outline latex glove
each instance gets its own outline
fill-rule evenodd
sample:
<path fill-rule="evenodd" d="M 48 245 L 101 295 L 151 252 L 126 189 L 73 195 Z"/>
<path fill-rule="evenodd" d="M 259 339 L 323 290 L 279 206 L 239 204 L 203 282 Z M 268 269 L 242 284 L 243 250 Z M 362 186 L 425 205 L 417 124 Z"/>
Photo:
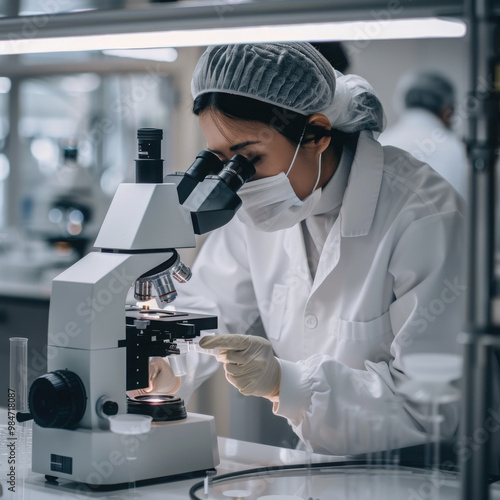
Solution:
<path fill-rule="evenodd" d="M 149 386 L 146 388 L 129 391 L 126 392 L 131 398 L 142 395 L 153 394 L 170 394 L 174 393 L 179 389 L 181 382 L 180 378 L 175 376 L 168 360 L 161 357 L 151 357 L 149 361 Z"/>
<path fill-rule="evenodd" d="M 280 364 L 274 355 L 271 343 L 266 339 L 257 336 L 237 334 L 206 336 L 201 339 L 199 345 L 206 349 L 218 349 L 219 353 L 216 357 L 219 362 L 223 363 L 227 380 L 239 390 L 243 395 L 251 395 L 264 397 L 276 401 L 278 397 L 281 372 Z"/>

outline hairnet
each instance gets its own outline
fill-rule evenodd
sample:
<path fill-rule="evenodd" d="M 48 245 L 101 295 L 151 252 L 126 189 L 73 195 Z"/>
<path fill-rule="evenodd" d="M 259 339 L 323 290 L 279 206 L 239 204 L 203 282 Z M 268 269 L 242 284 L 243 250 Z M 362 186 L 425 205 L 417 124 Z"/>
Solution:
<path fill-rule="evenodd" d="M 454 88 L 451 82 L 446 78 L 438 73 L 430 72 L 424 72 L 411 75 L 408 79 L 405 97 L 405 105 L 408 107 L 422 107 L 438 113 L 444 107 L 449 106 L 453 106 L 454 102 Z"/>
<path fill-rule="evenodd" d="M 404 74 L 398 82 L 395 90 L 393 96 L 392 104 L 397 114 L 401 114 L 409 107 L 413 107 L 424 108 L 434 113 L 438 113 L 444 106 L 453 106 L 455 101 L 455 92 L 453 84 L 449 79 L 437 72 L 432 70 L 424 71 L 412 71 Z"/>
<path fill-rule="evenodd" d="M 193 98 L 207 92 L 222 92 L 244 96 L 279 106 L 307 116 L 317 112 L 327 115 L 333 128 L 346 132 L 365 130 L 382 131 L 384 119 L 382 106 L 373 89 L 363 78 L 355 75 L 345 75 L 335 70 L 321 54 L 309 43 L 292 42 L 288 43 L 256 44 L 241 44 L 209 47 L 201 57 L 194 71 L 191 86 Z"/>

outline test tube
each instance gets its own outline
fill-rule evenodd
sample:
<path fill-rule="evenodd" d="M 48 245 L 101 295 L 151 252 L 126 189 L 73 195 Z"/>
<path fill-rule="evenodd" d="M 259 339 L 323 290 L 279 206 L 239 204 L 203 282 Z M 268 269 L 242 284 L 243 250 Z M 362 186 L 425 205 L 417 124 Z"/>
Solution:
<path fill-rule="evenodd" d="M 354 454 L 359 453 L 361 442 L 359 428 L 360 430 L 359 418 L 361 413 L 361 409 L 358 405 L 351 407 L 346 407 L 344 412 L 345 428 L 344 434 L 346 441 L 345 450 L 351 450 L 349 454 Z M 359 481 L 354 470 L 353 472 L 347 470 L 344 475 L 344 496 L 346 500 L 354 500 L 359 498 L 358 491 L 358 481 Z"/>
<path fill-rule="evenodd" d="M 397 396 L 396 399 L 389 399 L 385 405 L 387 413 L 386 418 L 386 436 L 387 442 L 385 447 L 386 451 L 386 458 L 385 463 L 386 469 L 392 470 L 398 468 L 400 463 L 400 450 L 399 427 L 399 413 L 401 406 L 400 400 Z"/>
<path fill-rule="evenodd" d="M 434 448 L 433 453 L 433 469 L 439 469 L 440 463 L 440 425 L 443 419 L 442 415 L 439 414 L 439 403 L 433 400 L 431 414 L 432 412 L 432 428 L 433 440 L 432 438 Z"/>
<path fill-rule="evenodd" d="M 377 413 L 369 413 L 367 417 L 369 437 L 369 448 L 370 452 L 368 456 L 368 461 L 370 488 L 371 498 L 374 500 L 379 500 L 382 498 L 381 491 L 381 477 L 379 468 L 382 466 L 384 446 L 386 442 L 385 433 L 386 433 L 384 416 Z"/>
<path fill-rule="evenodd" d="M 345 426 L 346 450 L 352 450 L 350 454 L 355 454 L 359 452 L 360 444 L 359 425 L 359 417 L 362 409 L 358 406 L 354 406 L 352 407 L 345 407 Z"/>
<path fill-rule="evenodd" d="M 8 398 L 8 405 L 9 413 L 25 412 L 28 408 L 27 399 L 28 386 L 27 365 L 27 359 L 28 339 L 21 337 L 13 337 L 9 339 L 10 343 L 10 372 Z M 27 472 L 28 450 L 28 425 L 25 421 L 24 423 L 16 422 L 15 430 L 17 463 L 16 485 L 15 492 L 12 498 L 19 499 L 24 498 L 24 484 Z"/>
<path fill-rule="evenodd" d="M 382 456 L 384 445 L 386 441 L 385 437 L 384 420 L 384 416 L 374 413 L 369 413 L 367 418 L 368 422 L 369 441 L 371 453 L 370 452 L 369 468 L 378 468 L 382 463 Z"/>
<path fill-rule="evenodd" d="M 28 383 L 27 366 L 27 357 L 28 339 L 20 337 L 13 337 L 9 339 L 10 341 L 10 369 L 9 392 L 9 408 L 18 411 L 27 411 L 27 387 Z"/>
<path fill-rule="evenodd" d="M 306 449 L 306 499 L 309 500 L 313 500 L 312 495 L 312 467 L 311 452 L 308 447 Z"/>

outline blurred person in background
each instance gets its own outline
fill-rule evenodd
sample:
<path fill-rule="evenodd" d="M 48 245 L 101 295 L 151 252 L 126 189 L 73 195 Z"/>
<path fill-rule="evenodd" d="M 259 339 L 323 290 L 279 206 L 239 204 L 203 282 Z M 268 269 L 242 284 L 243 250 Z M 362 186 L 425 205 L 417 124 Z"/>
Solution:
<path fill-rule="evenodd" d="M 384 131 L 379 137 L 379 142 L 383 145 L 392 145 L 409 152 L 419 160 L 427 163 L 453 186 L 463 197 L 467 200 L 467 162 L 466 149 L 464 144 L 451 129 L 451 125 L 455 103 L 455 90 L 451 81 L 442 75 L 434 72 L 420 72 L 403 77 L 398 84 L 397 92 L 403 95 L 404 109 L 396 123 Z"/>

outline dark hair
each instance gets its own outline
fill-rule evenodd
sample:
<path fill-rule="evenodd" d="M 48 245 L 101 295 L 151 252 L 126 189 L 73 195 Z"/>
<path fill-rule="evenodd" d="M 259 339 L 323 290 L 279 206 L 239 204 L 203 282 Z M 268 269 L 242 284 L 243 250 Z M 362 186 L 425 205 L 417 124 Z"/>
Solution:
<path fill-rule="evenodd" d="M 317 125 L 307 125 L 308 116 L 268 103 L 244 96 L 220 92 L 207 92 L 197 96 L 193 105 L 193 113 L 197 116 L 207 110 L 216 110 L 229 118 L 239 120 L 258 121 L 274 129 L 289 140 L 292 144 L 297 145 L 304 131 L 303 144 L 316 141 L 325 136 L 331 137 L 336 153 L 340 152 L 346 135 L 345 133 L 334 129 L 329 130 Z"/>
<path fill-rule="evenodd" d="M 318 50 L 328 61 L 334 68 L 344 74 L 349 68 L 350 62 L 347 54 L 343 46 L 342 42 L 334 41 L 330 41 L 326 42 L 310 42 L 312 46 Z"/>

